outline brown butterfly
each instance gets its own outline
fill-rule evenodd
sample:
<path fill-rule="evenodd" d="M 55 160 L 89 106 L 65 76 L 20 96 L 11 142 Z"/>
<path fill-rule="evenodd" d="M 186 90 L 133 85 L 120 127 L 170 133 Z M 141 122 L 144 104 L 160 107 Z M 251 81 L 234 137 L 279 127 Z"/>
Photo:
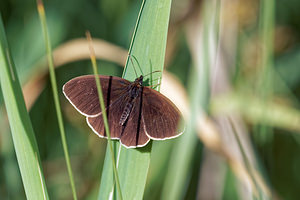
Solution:
<path fill-rule="evenodd" d="M 99 75 L 101 85 L 106 109 L 108 122 L 111 135 L 111 139 L 119 139 L 122 145 L 128 148 L 144 147 L 151 139 L 156 140 L 163 140 L 177 137 L 183 133 L 177 129 L 181 116 L 180 112 L 176 106 L 166 97 L 150 87 L 142 86 L 144 76 L 137 77 L 134 82 L 130 82 L 122 78 L 111 76 L 107 76 Z M 99 103 L 98 94 L 94 75 L 85 75 L 69 80 L 63 87 L 63 93 L 70 102 L 82 115 L 86 116 L 87 123 L 96 134 L 100 137 L 107 138 L 104 128 L 103 118 L 101 114 L 101 109 Z"/>

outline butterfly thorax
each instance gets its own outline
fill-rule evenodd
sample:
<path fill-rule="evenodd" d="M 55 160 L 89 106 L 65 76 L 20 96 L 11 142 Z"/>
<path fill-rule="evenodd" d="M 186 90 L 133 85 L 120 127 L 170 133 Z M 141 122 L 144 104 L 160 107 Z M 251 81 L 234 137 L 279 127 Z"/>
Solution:
<path fill-rule="evenodd" d="M 133 103 L 135 99 L 139 96 L 142 91 L 142 87 L 143 76 L 141 76 L 135 80 L 129 87 L 130 87 L 129 91 L 129 95 L 130 97 L 124 108 L 124 109 L 120 118 L 119 124 L 122 125 L 124 125 L 128 118 L 133 107 Z"/>

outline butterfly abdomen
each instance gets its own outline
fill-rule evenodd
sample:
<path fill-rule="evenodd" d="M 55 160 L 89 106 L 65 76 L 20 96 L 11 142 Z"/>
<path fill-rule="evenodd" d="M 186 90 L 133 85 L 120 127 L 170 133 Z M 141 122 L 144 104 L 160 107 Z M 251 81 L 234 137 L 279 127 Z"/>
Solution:
<path fill-rule="evenodd" d="M 123 111 L 121 116 L 120 119 L 119 124 L 123 126 L 128 118 L 133 107 L 133 103 L 134 103 L 133 101 L 138 97 L 142 90 L 142 87 L 138 86 L 136 85 L 138 84 L 133 83 L 133 85 L 131 85 L 131 89 L 129 91 L 130 99 L 126 104 Z"/>
<path fill-rule="evenodd" d="M 124 125 L 126 121 L 129 116 L 133 106 L 132 102 L 127 102 L 120 118 L 120 120 L 119 124 L 123 126 Z"/>

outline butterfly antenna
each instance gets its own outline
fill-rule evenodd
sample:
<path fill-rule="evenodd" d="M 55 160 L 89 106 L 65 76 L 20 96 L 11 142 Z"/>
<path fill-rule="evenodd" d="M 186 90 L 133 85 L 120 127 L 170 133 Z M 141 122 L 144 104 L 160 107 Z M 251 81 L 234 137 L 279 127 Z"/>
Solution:
<path fill-rule="evenodd" d="M 128 55 L 130 60 L 132 64 L 136 77 L 137 78 L 138 77 L 134 64 L 132 60 L 132 57 L 129 53 Z"/>
<path fill-rule="evenodd" d="M 160 77 L 157 79 L 154 80 L 158 80 L 158 83 L 153 85 L 147 86 L 154 89 L 155 88 L 161 85 L 161 77 Z"/>
<path fill-rule="evenodd" d="M 152 64 L 151 59 L 149 60 L 150 64 L 150 73 L 146 74 L 144 77 L 148 76 L 149 75 L 150 75 L 150 79 L 151 83 L 152 84 L 154 80 L 153 81 L 153 76 L 152 76 L 154 73 L 161 72 L 160 70 L 153 71 L 152 68 Z"/>
<path fill-rule="evenodd" d="M 144 74 L 141 67 L 140 66 L 140 65 L 137 59 L 134 55 L 131 55 L 134 59 L 138 65 L 139 69 L 140 70 L 142 75 L 144 75 Z"/>
<path fill-rule="evenodd" d="M 150 75 L 154 73 L 161 72 L 163 72 L 161 70 L 158 70 L 151 72 L 143 76 L 145 77 Z"/>

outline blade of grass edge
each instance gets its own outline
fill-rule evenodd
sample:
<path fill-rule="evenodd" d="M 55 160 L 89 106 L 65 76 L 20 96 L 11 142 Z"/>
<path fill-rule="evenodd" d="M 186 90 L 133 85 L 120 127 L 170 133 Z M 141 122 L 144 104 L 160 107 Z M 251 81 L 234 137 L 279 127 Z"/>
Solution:
<path fill-rule="evenodd" d="M 132 81 L 136 78 L 133 66 L 136 67 L 138 73 L 144 75 L 150 72 L 150 71 L 163 70 L 165 52 L 168 26 L 171 4 L 171 0 L 153 0 L 151 1 L 143 1 L 133 36 L 131 45 L 129 51 L 130 55 L 134 56 L 138 62 L 134 63 L 130 62 L 128 58 L 126 64 L 123 75 L 123 78 Z M 145 147 L 136 149 L 127 149 L 122 146 L 120 147 L 116 141 L 114 147 L 117 153 L 117 164 L 122 192 L 123 192 L 123 199 L 143 199 L 143 195 L 145 187 L 150 162 L 151 148 L 151 143 Z M 112 173 L 108 153 L 105 159 L 98 199 L 109 199 L 113 187 L 112 184 Z M 153 73 L 153 80 L 161 77 L 161 73 Z M 142 69 L 142 72 L 138 71 L 137 65 Z M 150 85 L 158 83 L 158 81 L 150 83 Z"/>
<path fill-rule="evenodd" d="M 55 106 L 58 122 L 63 148 L 66 163 L 72 191 L 73 199 L 77 200 L 77 198 L 74 180 L 71 166 L 70 161 L 67 144 L 66 139 L 65 132 L 62 115 L 59 99 L 58 94 L 56 79 L 54 67 L 53 60 L 51 45 L 50 39 L 48 36 L 47 23 L 46 19 L 45 12 L 42 0 L 37 0 L 37 7 L 44 36 L 45 43 L 47 55 L 51 83 L 52 87 L 53 95 Z"/>
<path fill-rule="evenodd" d="M 27 112 L 18 76 L 17 75 L 15 67 L 10 55 L 9 49 L 6 38 L 3 23 L 0 15 L 0 75 L 1 87 L 9 121 L 15 150 L 27 199 L 49 199 L 47 189 L 45 186 L 45 182 L 40 159 L 38 148 L 30 118 Z"/>

